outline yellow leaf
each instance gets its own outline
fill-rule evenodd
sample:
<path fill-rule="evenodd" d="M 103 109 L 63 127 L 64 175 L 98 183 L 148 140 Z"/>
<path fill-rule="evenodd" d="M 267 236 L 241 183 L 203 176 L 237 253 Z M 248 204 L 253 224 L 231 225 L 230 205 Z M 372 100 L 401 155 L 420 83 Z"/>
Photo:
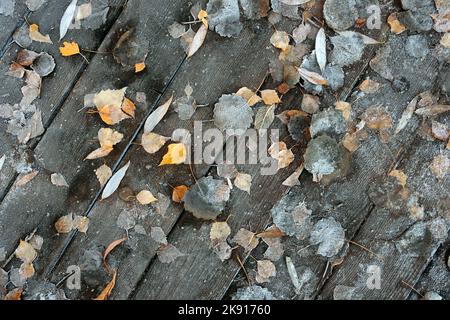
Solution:
<path fill-rule="evenodd" d="M 59 50 L 62 56 L 70 56 L 78 54 L 80 54 L 80 50 L 78 44 L 75 42 L 64 42 L 62 47 L 59 48 Z"/>
<path fill-rule="evenodd" d="M 53 43 L 50 38 L 49 35 L 42 35 L 39 31 L 39 26 L 36 24 L 32 24 L 29 28 L 29 35 L 32 40 L 35 41 L 52 44 Z"/>
<path fill-rule="evenodd" d="M 136 63 L 135 66 L 135 73 L 138 73 L 142 71 L 146 68 L 145 62 L 139 62 L 141 63 Z"/>
<path fill-rule="evenodd" d="M 141 190 L 136 196 L 136 198 L 139 203 L 143 205 L 145 205 L 149 204 L 158 200 L 159 199 L 155 198 L 151 192 L 147 190 Z"/>
<path fill-rule="evenodd" d="M 208 21 L 207 19 L 208 15 L 206 11 L 204 10 L 200 10 L 200 12 L 198 14 L 198 19 L 206 26 L 208 26 Z"/>
<path fill-rule="evenodd" d="M 131 117 L 122 111 L 122 105 L 124 101 L 125 97 L 125 92 L 127 88 L 126 87 L 118 90 L 103 90 L 96 94 L 93 99 L 93 102 L 97 108 L 97 109 L 102 120 L 106 123 L 110 125 L 116 124 L 121 121 Z"/>
<path fill-rule="evenodd" d="M 393 14 L 390 14 L 387 21 L 390 26 L 392 32 L 396 34 L 400 34 L 404 32 L 407 28 L 397 19 L 397 14 L 395 13 L 391 13 Z"/>
<path fill-rule="evenodd" d="M 280 49 L 284 51 L 288 49 L 289 47 L 289 36 L 286 32 L 282 31 L 275 31 L 273 35 L 271 36 L 270 41 L 273 46 Z"/>
<path fill-rule="evenodd" d="M 118 107 L 114 105 L 104 105 L 98 109 L 99 114 L 101 118 L 105 123 L 109 125 L 113 125 L 116 124 L 125 119 L 130 118 L 127 114 L 122 111 L 121 107 Z"/>
<path fill-rule="evenodd" d="M 112 279 L 106 286 L 102 291 L 94 300 L 107 300 L 115 286 L 117 274 L 117 270 L 113 270 L 113 275 Z"/>
<path fill-rule="evenodd" d="M 181 186 L 178 186 L 173 189 L 172 198 L 173 201 L 179 203 L 183 201 L 184 196 L 188 189 L 188 187 L 184 185 L 179 185 Z"/>
<path fill-rule="evenodd" d="M 277 92 L 274 90 L 265 90 L 261 91 L 261 96 L 263 101 L 266 105 L 270 105 L 277 104 L 281 102 L 280 98 L 278 96 Z"/>
<path fill-rule="evenodd" d="M 407 182 L 407 176 L 403 171 L 399 170 L 392 170 L 389 174 L 389 176 L 396 178 L 399 183 L 402 187 L 405 187 Z"/>
<path fill-rule="evenodd" d="M 248 88 L 246 87 L 241 87 L 236 93 L 236 95 L 240 96 L 245 99 L 250 107 L 254 105 L 262 100 L 257 94 Z"/>
<path fill-rule="evenodd" d="M 85 160 L 91 160 L 101 158 L 107 156 L 113 149 L 113 147 L 102 147 L 93 151 L 87 156 L 86 156 Z"/>
<path fill-rule="evenodd" d="M 123 112 L 124 112 L 133 118 L 135 117 L 135 111 L 136 107 L 134 103 L 129 99 L 125 97 L 122 104 L 121 108 Z"/>
<path fill-rule="evenodd" d="M 170 138 L 162 136 L 158 134 L 151 132 L 147 133 L 142 134 L 141 144 L 145 151 L 150 154 L 153 154 L 160 150 L 161 148 Z"/>
<path fill-rule="evenodd" d="M 182 143 L 177 143 L 175 144 L 170 144 L 168 147 L 168 152 L 164 155 L 162 160 L 160 164 L 159 165 L 175 164 L 179 164 L 183 163 L 186 159 L 186 148 L 184 144 Z"/>

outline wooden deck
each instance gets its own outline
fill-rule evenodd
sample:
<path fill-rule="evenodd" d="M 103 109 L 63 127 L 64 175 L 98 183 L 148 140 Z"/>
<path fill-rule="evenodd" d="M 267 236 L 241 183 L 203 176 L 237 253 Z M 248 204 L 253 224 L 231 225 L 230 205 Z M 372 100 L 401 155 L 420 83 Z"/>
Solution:
<path fill-rule="evenodd" d="M 248 286 L 247 272 L 253 277 L 257 259 L 261 259 L 265 248 L 262 244 L 249 254 L 235 249 L 232 258 L 222 263 L 211 249 L 209 239 L 210 223 L 196 219 L 179 204 L 171 202 L 164 214 L 150 214 L 151 208 L 120 200 L 117 192 L 107 199 L 100 200 L 101 188 L 93 171 L 105 162 L 114 172 L 130 160 L 132 164 L 121 184 L 136 190 L 149 189 L 170 199 L 173 185 L 194 185 L 195 180 L 215 172 L 215 166 L 200 165 L 158 166 L 165 148 L 153 155 L 148 155 L 138 143 L 146 116 L 171 96 L 181 97 L 188 82 L 192 86 L 195 99 L 201 105 L 189 121 L 181 121 L 175 112 L 170 111 L 154 131 L 169 137 L 176 128 L 185 128 L 192 132 L 194 120 L 203 120 L 205 127 L 212 127 L 213 107 L 223 93 L 234 93 L 241 87 L 273 89 L 277 84 L 268 76 L 268 61 L 279 54 L 269 41 L 274 29 L 266 19 L 244 21 L 242 33 L 236 38 L 224 38 L 210 31 L 203 46 L 188 60 L 178 41 L 168 34 L 167 28 L 174 21 L 189 21 L 191 4 L 184 0 L 111 0 L 106 22 L 98 29 L 70 30 L 65 40 L 72 40 L 94 52 L 84 52 L 89 64 L 80 56 L 62 57 L 58 51 L 59 21 L 70 0 L 48 1 L 42 8 L 32 13 L 21 4 L 16 6 L 13 17 L 0 15 L 0 25 L 5 32 L 0 37 L 0 104 L 20 102 L 22 80 L 5 75 L 20 48 L 11 38 L 15 30 L 29 23 L 37 23 L 42 33 L 51 35 L 54 45 L 34 42 L 27 49 L 51 53 L 56 63 L 56 70 L 43 80 L 41 96 L 33 102 L 41 110 L 45 133 L 23 145 L 18 145 L 16 137 L 6 132 L 7 125 L 0 117 L 0 157 L 6 154 L 6 161 L 0 172 L 0 248 L 4 248 L 7 257 L 14 253 L 19 241 L 34 231 L 45 239 L 34 265 L 36 272 L 32 281 L 59 283 L 71 265 L 89 265 L 82 272 L 82 290 L 62 288 L 69 299 L 91 299 L 98 295 L 111 278 L 102 265 L 95 267 L 93 261 L 113 241 L 128 234 L 115 223 L 122 212 L 131 210 L 148 235 L 129 230 L 128 240 L 111 253 L 110 262 L 119 271 L 111 299 L 226 299 L 232 297 L 237 289 Z M 300 185 L 290 188 L 281 185 L 301 162 L 306 143 L 295 146 L 296 161 L 273 176 L 260 176 L 260 165 L 239 166 L 239 170 L 253 175 L 251 195 L 234 188 L 220 221 L 228 220 L 233 236 L 241 227 L 259 233 L 271 224 L 271 208 L 287 195 L 295 203 L 305 202 L 316 220 L 332 216 L 344 227 L 348 246 L 340 259 L 330 261 L 315 254 L 315 248 L 293 237 L 282 237 L 285 253 L 275 264 L 278 274 L 263 285 L 278 299 L 332 299 L 337 286 L 353 287 L 354 299 L 421 299 L 426 292 L 433 291 L 450 300 L 450 271 L 447 265 L 449 242 L 435 237 L 427 231 L 407 245 L 414 246 L 406 253 L 398 251 L 398 241 L 414 229 L 431 225 L 442 215 L 450 220 L 450 174 L 439 180 L 430 172 L 429 166 L 434 157 L 447 151 L 444 144 L 421 136 L 422 118 L 414 115 L 407 127 L 387 143 L 382 143 L 377 134 L 372 132 L 353 155 L 350 173 L 344 178 L 327 185 L 313 182 L 311 174 L 304 172 L 300 178 Z M 418 61 L 410 57 L 394 42 L 409 34 L 393 35 L 384 23 L 381 29 L 359 31 L 383 42 L 380 46 L 367 47 L 361 60 L 346 70 L 345 86 L 335 94 L 327 92 L 321 99 L 322 108 L 333 105 L 337 98 L 352 102 L 354 117 L 360 116 L 367 107 L 377 104 L 385 105 L 396 125 L 408 103 L 419 94 L 427 90 L 439 91 L 439 81 L 445 65 L 430 55 Z M 146 103 L 137 103 L 136 118 L 113 126 L 125 136 L 108 157 L 92 161 L 84 161 L 85 156 L 96 147 L 98 129 L 106 126 L 97 115 L 80 112 L 85 95 L 105 89 L 118 89 L 126 86 L 128 96 L 135 102 L 137 93 L 146 93 Z M 125 69 L 109 54 L 120 36 L 132 27 L 138 39 L 150 43 L 145 72 L 136 73 Z M 405 171 L 410 192 L 419 194 L 427 218 L 418 222 L 410 220 L 405 204 L 396 211 L 389 206 L 394 178 L 388 175 L 394 169 Z M 390 83 L 370 68 L 369 63 L 381 47 L 391 44 L 396 72 L 409 83 L 407 90 L 396 92 Z M 160 226 L 168 236 L 168 242 L 176 246 L 184 255 L 168 265 L 156 259 L 158 244 L 150 238 L 150 227 Z M 69 213 L 89 216 L 90 222 L 88 233 L 57 234 L 53 224 L 58 218 Z M 298 87 L 284 95 L 276 113 L 299 107 L 303 90 Z M 286 267 L 285 256 L 291 257 L 299 275 L 310 274 L 300 292 L 296 293 Z M 364 285 L 367 266 L 381 266 L 381 290 L 370 290 Z M 359 97 L 356 86 L 368 76 L 382 85 L 377 93 Z M 23 187 L 14 184 L 23 176 L 16 170 L 21 163 L 39 172 L 37 176 Z M 51 173 L 61 173 L 69 184 L 68 188 L 57 187 L 50 182 Z M 289 33 L 300 22 L 284 18 L 276 27 Z M 294 145 L 284 125 L 276 119 L 271 127 L 280 129 L 282 140 Z M 435 120 L 450 126 L 450 118 L 444 113 Z M 7 271 L 21 264 L 14 259 L 2 267 Z M 387 4 L 383 9 L 383 22 L 389 13 Z M 440 98 L 448 104 L 448 93 Z M 436 38 L 436 33 L 429 31 L 430 39 Z"/>

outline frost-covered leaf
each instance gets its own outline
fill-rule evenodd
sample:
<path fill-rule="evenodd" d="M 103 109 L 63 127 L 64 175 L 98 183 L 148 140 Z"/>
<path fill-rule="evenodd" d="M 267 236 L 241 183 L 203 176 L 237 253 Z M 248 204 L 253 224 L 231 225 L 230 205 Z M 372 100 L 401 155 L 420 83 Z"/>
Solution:
<path fill-rule="evenodd" d="M 445 124 L 438 122 L 433 120 L 432 123 L 431 129 L 433 137 L 436 139 L 444 141 L 447 141 L 449 137 L 449 130 Z"/>
<path fill-rule="evenodd" d="M 252 179 L 251 175 L 243 173 L 238 173 L 234 181 L 234 185 L 241 190 L 242 190 L 250 194 L 250 191 Z"/>
<path fill-rule="evenodd" d="M 359 90 L 365 93 L 373 93 L 377 92 L 380 88 L 381 85 L 377 82 L 368 78 L 367 78 L 358 86 Z"/>
<path fill-rule="evenodd" d="M 211 30 L 213 30 L 223 37 L 237 37 L 240 33 L 243 27 L 240 19 L 240 15 L 239 0 L 209 0 L 206 9 L 208 13 L 208 19 L 209 25 Z"/>
<path fill-rule="evenodd" d="M 178 258 L 183 256 L 185 255 L 181 252 L 174 246 L 170 244 L 166 244 L 168 245 L 163 245 L 158 249 L 157 254 L 159 261 L 163 263 L 170 263 L 174 261 Z"/>
<path fill-rule="evenodd" d="M 437 105 L 427 106 L 429 107 L 420 108 L 415 111 L 416 114 L 429 117 L 441 114 L 450 111 L 450 105 L 446 105 L 436 104 Z"/>
<path fill-rule="evenodd" d="M 319 66 L 322 73 L 324 72 L 327 61 L 326 42 L 326 37 L 324 28 L 321 28 L 318 32 L 316 36 L 315 45 L 315 51 L 317 62 Z"/>
<path fill-rule="evenodd" d="M 352 106 L 350 103 L 343 101 L 337 101 L 335 104 L 335 109 L 341 111 L 343 116 L 346 121 L 350 120 Z"/>
<path fill-rule="evenodd" d="M 60 32 L 60 41 L 65 36 L 71 24 L 75 14 L 76 10 L 76 6 L 77 0 L 72 0 L 72 1 L 66 9 L 61 19 L 60 24 L 59 30 Z"/>
<path fill-rule="evenodd" d="M 141 144 L 145 151 L 150 154 L 153 154 L 160 150 L 170 138 L 151 132 L 147 133 L 143 133 L 141 140 Z"/>
<path fill-rule="evenodd" d="M 195 99 L 191 96 L 186 96 L 184 97 L 178 98 L 178 99 L 174 101 L 174 108 L 178 115 L 181 120 L 188 120 L 192 117 L 196 110 L 197 106 Z"/>
<path fill-rule="evenodd" d="M 305 202 L 297 203 L 293 203 L 292 199 L 288 196 L 284 196 L 271 210 L 271 214 L 273 219 L 274 224 L 282 231 L 286 234 L 290 236 L 296 236 L 299 240 L 303 240 L 308 236 L 311 229 L 312 225 L 311 219 L 312 211 L 307 208 Z"/>
<path fill-rule="evenodd" d="M 255 233 L 243 228 L 241 228 L 236 234 L 233 239 L 233 241 L 243 248 L 244 248 L 245 251 L 250 251 L 254 249 L 259 243 L 259 238 L 256 237 Z"/>
<path fill-rule="evenodd" d="M 355 37 L 361 39 L 365 45 L 373 45 L 380 44 L 380 42 L 372 38 L 360 33 L 353 31 L 337 31 L 338 34 L 344 37 L 349 38 Z"/>
<path fill-rule="evenodd" d="M 360 116 L 361 120 L 365 121 L 367 127 L 371 129 L 378 130 L 387 129 L 392 127 L 392 119 L 389 113 L 383 108 L 378 106 L 376 106 L 367 108 L 365 112 Z"/>
<path fill-rule="evenodd" d="M 114 174 L 108 182 L 105 187 L 102 193 L 101 200 L 105 199 L 112 195 L 116 190 L 120 184 L 125 175 L 127 170 L 128 170 L 130 164 L 130 160 L 126 165 L 125 165 Z"/>
<path fill-rule="evenodd" d="M 0 171 L 1 171 L 4 165 L 6 159 L 6 155 L 2 155 L 4 156 L 0 157 Z"/>
<path fill-rule="evenodd" d="M 226 241 L 229 236 L 231 233 L 231 229 L 226 221 L 222 222 L 214 222 L 211 226 L 210 235 L 210 239 L 213 243 L 213 244 L 221 242 Z"/>
<path fill-rule="evenodd" d="M 139 203 L 143 205 L 145 205 L 149 204 L 158 200 L 159 199 L 155 198 L 151 192 L 147 190 L 141 190 L 136 196 L 136 198 Z"/>
<path fill-rule="evenodd" d="M 227 184 L 222 180 L 215 179 L 210 176 L 204 177 L 198 180 L 196 184 L 187 191 L 184 197 L 184 208 L 198 218 L 208 220 L 213 220 L 224 210 L 226 202 L 227 202 L 230 196 L 230 190 Z"/>
<path fill-rule="evenodd" d="M 253 120 L 253 111 L 248 105 L 245 99 L 239 96 L 235 95 L 223 95 L 215 105 L 214 112 L 214 123 L 220 130 L 224 131 L 228 129 L 230 130 L 234 130 L 237 135 L 241 134 L 245 132 L 251 125 Z"/>
<path fill-rule="evenodd" d="M 166 235 L 162 228 L 160 227 L 152 227 L 151 230 L 150 235 L 153 240 L 163 245 L 167 245 L 168 244 Z"/>
<path fill-rule="evenodd" d="M 68 187 L 68 185 L 63 175 L 59 173 L 54 173 L 50 176 L 52 184 L 56 185 L 54 186 L 59 186 Z"/>
<path fill-rule="evenodd" d="M 112 175 L 112 171 L 110 167 L 109 167 L 105 164 L 103 164 L 103 165 L 96 169 L 95 172 L 97 178 L 101 186 L 104 186 L 105 184 L 109 179 Z"/>
<path fill-rule="evenodd" d="M 344 230 L 339 222 L 337 222 L 333 217 L 322 219 L 315 224 L 311 233 L 309 240 L 312 245 L 320 244 L 316 253 L 325 257 L 331 257 L 337 254 L 345 243 L 345 234 Z"/>
<path fill-rule="evenodd" d="M 301 109 L 305 112 L 311 114 L 313 114 L 319 111 L 320 107 L 320 101 L 319 97 L 313 95 L 307 94 L 306 93 L 303 97 L 301 104 Z"/>
<path fill-rule="evenodd" d="M 433 174 L 440 180 L 442 180 L 447 174 L 450 170 L 450 159 L 446 154 L 442 154 L 433 158 L 433 159 L 430 165 L 430 168 Z"/>
<path fill-rule="evenodd" d="M 292 35 L 294 40 L 297 44 L 301 43 L 305 41 L 312 30 L 311 25 L 307 23 L 303 23 L 293 30 Z"/>
<path fill-rule="evenodd" d="M 171 96 L 167 101 L 150 114 L 146 120 L 144 127 L 144 133 L 148 133 L 152 131 L 162 119 L 164 117 L 168 110 L 172 102 L 173 98 L 173 96 Z"/>

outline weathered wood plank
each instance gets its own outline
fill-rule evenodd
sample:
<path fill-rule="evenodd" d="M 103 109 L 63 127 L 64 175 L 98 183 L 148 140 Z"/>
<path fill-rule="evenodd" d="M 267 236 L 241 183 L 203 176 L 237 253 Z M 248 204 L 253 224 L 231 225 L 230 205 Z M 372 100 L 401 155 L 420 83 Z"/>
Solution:
<path fill-rule="evenodd" d="M 18 27 L 24 23 L 24 19 L 30 12 L 23 1 L 15 1 L 15 5 L 12 7 L 8 7 L 10 6 L 4 8 L 5 11 L 0 15 L 0 27 L 2 31 L 0 35 L 0 58 L 6 50 L 5 49 L 12 39 L 12 36 L 17 27 Z"/>
<path fill-rule="evenodd" d="M 84 214 L 100 188 L 93 170 L 105 163 L 113 167 L 127 144 L 127 140 L 132 136 L 159 95 L 154 90 L 161 89 L 169 82 L 185 55 L 178 42 L 173 40 L 167 33 L 167 25 L 170 21 L 188 19 L 189 11 L 180 9 L 181 0 L 168 4 L 164 1 L 155 2 L 150 5 L 147 1 L 129 1 L 122 14 L 97 51 L 106 52 L 111 51 L 117 40 L 129 27 L 134 27 L 137 38 L 144 42 L 148 42 L 150 51 L 146 60 L 148 69 L 139 75 L 130 70 L 126 70 L 114 60 L 111 55 L 95 55 L 81 78 L 70 93 L 60 111 L 35 150 L 35 168 L 39 170 L 39 174 L 25 186 L 11 189 L 1 205 L 0 224 L 1 228 L 0 247 L 4 247 L 8 253 L 12 252 L 18 241 L 37 226 L 38 233 L 44 237 L 44 247 L 40 253 L 40 258 L 34 263 L 38 276 L 57 258 L 67 236 L 57 236 L 53 224 L 57 217 L 70 213 Z M 113 128 L 124 134 L 124 139 L 107 158 L 92 161 L 83 161 L 87 154 L 99 146 L 96 138 L 98 129 L 105 126 L 97 115 L 78 111 L 83 105 L 84 95 L 97 92 L 103 89 L 117 89 L 128 85 L 127 96 L 136 102 L 136 92 L 145 92 L 148 103 L 137 103 L 136 118 L 123 121 Z M 54 172 L 62 173 L 70 188 L 58 187 L 51 184 L 49 176 Z M 161 9 L 155 14 L 155 6 Z M 136 20 L 141 22 L 137 25 L 133 24 Z"/>
<path fill-rule="evenodd" d="M 40 97 L 32 103 L 41 111 L 44 128 L 48 127 L 81 74 L 87 65 L 81 56 L 67 57 L 62 57 L 59 52 L 57 40 L 59 36 L 59 25 L 60 19 L 65 9 L 70 2 L 69 0 L 62 1 L 50 1 L 37 11 L 30 14 L 28 18 L 28 22 L 39 24 L 42 34 L 49 34 L 55 44 L 45 44 L 37 42 L 33 42 L 28 49 L 38 52 L 47 52 L 55 58 L 56 67 L 53 73 L 43 79 Z M 0 173 L 0 200 L 3 198 L 19 172 L 30 165 L 29 158 L 33 156 L 33 150 L 38 139 L 34 139 L 26 145 L 19 145 L 15 136 L 6 132 L 7 123 L 3 119 L 0 123 L 0 131 L 5 133 L 0 136 L 0 155 L 6 155 L 6 161 Z M 97 30 L 84 29 L 76 30 L 70 30 L 64 40 L 76 40 L 82 48 L 96 50 L 120 12 L 125 1 L 121 0 L 111 1 L 111 6 L 106 23 Z M 0 103 L 16 104 L 20 102 L 22 95 L 21 90 L 24 80 L 5 75 L 11 63 L 15 60 L 20 47 L 13 43 L 0 61 L 0 71 L 2 82 L 0 90 Z M 90 53 L 84 53 L 89 57 Z"/>
<path fill-rule="evenodd" d="M 180 121 L 177 114 L 172 111 L 154 131 L 169 137 L 176 128 L 186 128 L 193 134 L 193 120 L 204 120 L 203 127 L 211 127 L 213 105 L 222 94 L 235 92 L 242 86 L 257 88 L 267 72 L 268 59 L 273 53 L 273 49 L 260 49 L 266 47 L 273 30 L 267 21 L 246 23 L 244 30 L 239 37 L 230 39 L 220 37 L 211 31 L 199 52 L 185 62 L 178 73 L 172 86 L 168 88 L 164 101 L 172 94 L 176 97 L 183 96 L 185 87 L 189 82 L 193 88 L 193 95 L 199 104 L 208 104 L 208 107 L 199 108 L 190 121 Z M 117 227 L 116 222 L 121 213 L 127 212 L 136 217 L 137 223 L 143 225 L 147 233 L 150 234 L 150 227 L 160 226 L 168 234 L 183 211 L 182 205 L 171 205 L 163 215 L 158 215 L 155 208 L 144 207 L 134 202 L 126 204 L 115 194 L 110 199 L 97 203 L 91 213 L 91 229 L 87 237 L 79 236 L 66 253 L 53 278 L 55 282 L 63 276 L 68 266 L 72 264 L 81 265 L 85 259 L 85 249 L 93 247 L 100 251 L 112 241 L 123 236 L 125 231 Z M 159 168 L 157 166 L 167 149 L 164 148 L 154 155 L 149 155 L 136 145 L 127 155 L 125 161 L 130 160 L 132 164 L 122 185 L 127 185 L 137 192 L 146 187 L 156 195 L 159 192 L 170 198 L 172 189 L 167 185 L 175 186 L 181 184 L 194 184 L 189 165 L 170 166 Z M 139 235 L 133 230 L 129 230 L 129 239 L 125 246 L 112 253 L 112 261 L 116 262 L 119 274 L 112 298 L 127 298 L 131 293 L 155 255 L 158 245 L 148 236 Z M 95 296 L 109 279 L 102 265 L 98 265 L 92 272 L 82 270 L 82 292 L 68 292 L 72 296 L 86 298 Z M 191 166 L 198 177 L 206 173 L 209 166 Z"/>

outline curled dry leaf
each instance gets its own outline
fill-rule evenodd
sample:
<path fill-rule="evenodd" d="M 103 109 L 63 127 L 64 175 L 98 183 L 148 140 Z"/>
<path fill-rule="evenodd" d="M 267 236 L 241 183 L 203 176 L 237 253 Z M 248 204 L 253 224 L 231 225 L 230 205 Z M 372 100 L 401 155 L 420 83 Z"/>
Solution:
<path fill-rule="evenodd" d="M 241 173 L 237 173 L 237 174 L 234 181 L 234 185 L 241 190 L 247 192 L 249 195 L 250 193 L 251 186 L 252 180 L 252 178 L 250 174 Z"/>
<path fill-rule="evenodd" d="M 114 288 L 116 283 L 117 271 L 115 270 L 113 270 L 113 274 L 112 279 L 105 287 L 102 291 L 94 300 L 107 300 L 110 295 L 111 295 L 112 291 Z"/>
<path fill-rule="evenodd" d="M 112 170 L 105 164 L 103 164 L 103 165 L 96 169 L 95 172 L 96 175 L 99 182 L 101 186 L 104 186 L 106 182 L 107 182 L 112 175 Z"/>
<path fill-rule="evenodd" d="M 141 144 L 145 151 L 150 154 L 153 154 L 160 150 L 169 139 L 171 138 L 163 136 L 152 132 L 149 132 L 142 135 Z"/>
<path fill-rule="evenodd" d="M 275 47 L 284 51 L 288 49 L 289 47 L 289 36 L 286 32 L 282 31 L 275 31 L 271 37 L 270 40 L 271 44 Z"/>
<path fill-rule="evenodd" d="M 162 160 L 160 164 L 158 165 L 180 164 L 185 162 L 186 158 L 186 148 L 184 144 L 182 143 L 174 143 L 176 144 L 171 144 L 168 146 L 168 150 L 166 154 L 164 155 Z"/>
<path fill-rule="evenodd" d="M 146 67 L 145 62 L 139 62 L 141 63 L 136 63 L 135 66 L 135 73 L 138 73 L 143 71 Z"/>
<path fill-rule="evenodd" d="M 115 240 L 108 245 L 104 252 L 103 257 L 103 261 L 107 267 L 106 259 L 111 252 L 118 246 L 128 239 L 129 238 L 125 237 L 123 238 L 122 238 Z"/>
<path fill-rule="evenodd" d="M 121 110 L 133 118 L 135 117 L 135 113 L 136 107 L 134 103 L 129 99 L 125 97 L 122 103 Z"/>
<path fill-rule="evenodd" d="M 63 216 L 58 219 L 55 224 L 55 228 L 57 232 L 62 234 L 69 233 L 73 228 L 73 218 L 72 214 L 68 214 L 68 215 Z"/>
<path fill-rule="evenodd" d="M 90 221 L 88 217 L 76 215 L 73 221 L 73 225 L 79 232 L 86 233 L 89 227 L 89 223 Z"/>
<path fill-rule="evenodd" d="M 37 256 L 37 252 L 36 251 L 31 244 L 26 241 L 22 240 L 21 239 L 19 245 L 16 249 L 15 252 L 15 256 L 23 262 L 29 264 L 30 264 L 35 260 Z"/>
<path fill-rule="evenodd" d="M 24 263 L 26 262 L 22 263 L 19 269 L 19 273 L 22 278 L 25 279 L 31 278 L 35 273 L 35 271 L 34 267 L 32 263 Z"/>
<path fill-rule="evenodd" d="M 116 90 L 112 90 L 110 89 L 101 91 L 94 96 L 93 101 L 97 109 L 102 120 L 107 124 L 111 125 L 116 124 L 125 119 L 131 117 L 125 113 L 122 109 L 123 102 L 125 97 L 126 87 Z"/>
<path fill-rule="evenodd" d="M 159 199 L 155 198 L 151 192 L 147 190 L 141 190 L 136 196 L 136 198 L 139 203 L 143 205 L 145 205 L 149 204 L 158 200 Z"/>
<path fill-rule="evenodd" d="M 304 68 L 298 68 L 299 73 L 302 78 L 307 81 L 313 83 L 311 84 L 320 85 L 328 85 L 328 81 L 320 75 L 319 74 L 312 71 L 310 71 Z"/>
<path fill-rule="evenodd" d="M 114 174 L 108 182 L 103 190 L 101 198 L 102 200 L 107 198 L 113 194 L 120 184 L 120 183 L 124 177 L 129 167 L 131 161 L 127 161 L 129 162 L 125 165 Z"/>
<path fill-rule="evenodd" d="M 183 201 L 185 193 L 188 191 L 188 187 L 184 185 L 179 185 L 181 186 L 177 186 L 173 189 L 172 196 L 172 200 L 175 202 L 180 203 Z"/>
<path fill-rule="evenodd" d="M 146 120 L 144 127 L 144 133 L 148 133 L 151 132 L 162 119 L 167 112 L 172 102 L 173 98 L 173 96 L 171 96 L 164 104 L 160 106 L 154 111 L 150 114 Z"/>
<path fill-rule="evenodd" d="M 241 228 L 236 234 L 233 239 L 233 241 L 242 247 L 243 247 L 245 251 L 249 251 L 253 250 L 257 246 L 259 242 L 259 238 L 256 237 L 255 233 L 243 228 Z"/>
<path fill-rule="evenodd" d="M 417 96 L 410 102 L 404 112 L 403 112 L 395 131 L 395 134 L 397 134 L 406 127 L 409 121 L 413 115 L 417 105 L 418 99 L 419 97 Z"/>
<path fill-rule="evenodd" d="M 281 101 L 276 91 L 277 90 L 263 90 L 260 92 L 263 102 L 267 105 L 272 105 L 280 103 Z"/>
<path fill-rule="evenodd" d="M 45 35 L 45 36 L 39 32 L 39 26 L 36 24 L 31 24 L 29 27 L 29 34 L 30 38 L 34 41 L 40 42 L 53 44 L 53 43 L 50 38 L 49 35 Z"/>
<path fill-rule="evenodd" d="M 202 46 L 207 34 L 208 29 L 208 25 L 206 24 L 202 24 L 196 33 L 189 46 L 187 56 L 188 58 L 194 55 L 200 48 Z"/>

